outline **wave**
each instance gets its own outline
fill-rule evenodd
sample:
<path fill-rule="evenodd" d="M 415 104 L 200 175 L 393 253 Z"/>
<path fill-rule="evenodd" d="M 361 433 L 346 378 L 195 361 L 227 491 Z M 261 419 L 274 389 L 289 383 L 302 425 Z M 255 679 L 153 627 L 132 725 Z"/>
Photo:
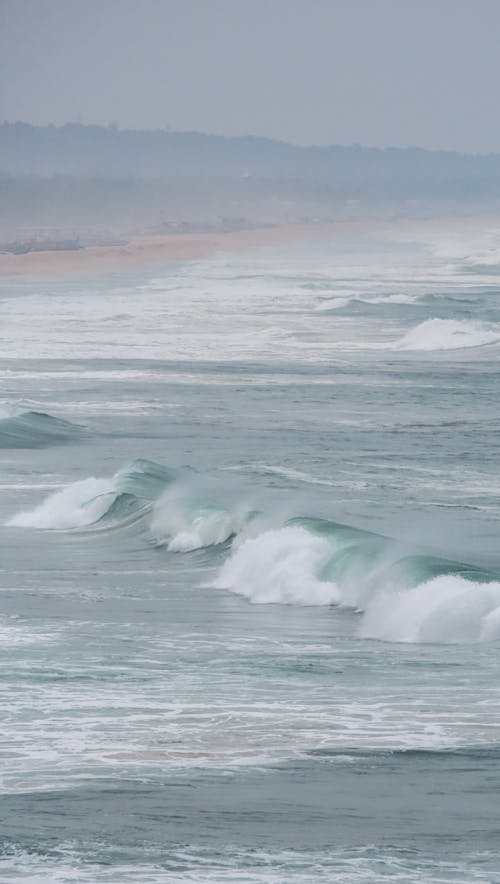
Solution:
<path fill-rule="evenodd" d="M 194 484 L 189 473 L 180 474 L 153 461 L 138 459 L 120 470 L 110 478 L 87 478 L 73 483 L 50 495 L 33 510 L 16 514 L 7 522 L 7 526 L 51 530 L 91 529 L 96 530 L 121 527 L 143 520 L 147 520 L 147 528 L 152 541 L 158 546 L 164 546 L 172 552 L 185 552 L 224 543 L 244 530 L 257 514 L 249 507 L 238 502 L 231 507 L 206 503 L 202 480 Z"/>
<path fill-rule="evenodd" d="M 245 531 L 257 516 L 257 511 L 242 503 L 227 507 L 200 503 L 198 490 L 181 485 L 165 493 L 155 504 L 150 525 L 150 532 L 157 545 L 162 546 L 173 552 L 187 552 L 207 547 L 220 545 Z"/>
<path fill-rule="evenodd" d="M 9 526 L 28 527 L 46 530 L 62 530 L 75 529 L 93 526 L 105 527 L 123 525 L 139 519 L 146 513 L 151 511 L 153 502 L 176 476 L 174 472 L 152 461 L 144 459 L 138 459 L 128 466 L 120 470 L 112 478 L 99 478 L 91 477 L 73 483 L 50 495 L 33 510 L 16 514 L 5 524 Z"/>
<path fill-rule="evenodd" d="M 196 474 L 175 472 L 152 461 L 138 459 L 109 478 L 85 478 L 50 495 L 32 511 L 18 513 L 6 524 L 25 528 L 92 531 L 122 527 L 141 521 L 151 541 L 175 554 L 227 544 L 229 553 L 211 585 L 236 593 L 257 604 L 290 604 L 308 606 L 336 606 L 349 609 L 359 615 L 358 632 L 364 638 L 404 642 L 476 642 L 500 640 L 500 577 L 480 567 L 423 553 L 400 541 L 327 520 L 301 516 L 284 521 L 282 516 L 261 512 L 241 500 L 229 503 L 214 502 L 214 485 Z"/>
<path fill-rule="evenodd" d="M 393 345 L 394 349 L 426 351 L 458 349 L 482 346 L 500 341 L 500 326 L 475 320 L 449 320 L 434 318 L 425 321 L 409 331 L 400 341 Z"/>
<path fill-rule="evenodd" d="M 492 247 L 480 251 L 474 254 L 469 254 L 462 259 L 461 265 L 463 270 L 478 273 L 483 273 L 492 275 L 500 273 L 500 249 L 497 247 Z"/>
<path fill-rule="evenodd" d="M 2 406 L 0 412 L 0 448 L 11 448 L 32 449 L 73 442 L 85 433 L 85 428 L 42 412 L 30 410 L 20 410 L 13 407 Z"/>
<path fill-rule="evenodd" d="M 258 604 L 334 605 L 352 609 L 361 616 L 357 631 L 364 638 L 403 642 L 471 642 L 500 640 L 500 582 L 495 576 L 474 566 L 417 553 L 394 540 L 347 526 L 317 519 L 296 518 L 279 528 L 270 530 L 236 544 L 229 559 L 222 566 L 213 584 L 241 595 Z"/>
<path fill-rule="evenodd" d="M 454 272 L 477 274 L 495 275 L 500 272 L 500 249 L 498 245 L 499 237 L 498 229 L 482 230 L 471 235 L 471 230 L 465 237 L 461 236 L 434 241 L 430 246 L 431 252 L 438 258 L 450 262 L 448 266 Z"/>
<path fill-rule="evenodd" d="M 365 306 L 378 305 L 405 305 L 418 306 L 422 299 L 418 297 L 402 293 L 398 294 L 393 294 L 365 296 L 358 294 L 353 294 L 349 296 L 340 296 L 329 298 L 322 298 L 315 308 L 315 312 L 326 313 L 338 310 L 347 306 L 352 306 L 361 305 Z"/>

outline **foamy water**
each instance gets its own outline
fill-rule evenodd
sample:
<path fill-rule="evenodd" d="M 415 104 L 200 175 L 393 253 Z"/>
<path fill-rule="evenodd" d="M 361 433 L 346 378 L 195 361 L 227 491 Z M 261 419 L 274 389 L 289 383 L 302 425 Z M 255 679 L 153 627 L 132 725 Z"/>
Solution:
<path fill-rule="evenodd" d="M 492 882 L 497 874 L 500 703 L 498 655 L 500 636 L 499 486 L 497 457 L 500 332 L 499 233 L 467 225 L 459 229 L 387 233 L 247 252 L 98 279 L 16 282 L 3 286 L 0 368 L 0 455 L 2 459 L 0 621 L 4 709 L 1 717 L 3 830 L 2 881 L 363 881 Z"/>

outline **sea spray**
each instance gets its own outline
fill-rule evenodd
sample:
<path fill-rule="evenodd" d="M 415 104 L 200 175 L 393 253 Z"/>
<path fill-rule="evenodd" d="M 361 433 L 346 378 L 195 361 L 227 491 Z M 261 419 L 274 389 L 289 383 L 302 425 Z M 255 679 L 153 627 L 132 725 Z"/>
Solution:
<path fill-rule="evenodd" d="M 104 528 L 120 528 L 140 519 L 153 543 L 175 554 L 232 543 L 228 556 L 211 585 L 230 590 L 256 604 L 277 604 L 311 606 L 341 606 L 360 613 L 358 633 L 361 637 L 404 642 L 460 642 L 493 641 L 500 638 L 500 583 L 497 576 L 476 566 L 428 554 L 392 538 L 320 518 L 299 516 L 288 520 L 256 510 L 244 498 L 223 502 L 225 488 L 216 493 L 214 483 L 197 475 L 177 474 L 155 462 L 138 459 L 109 478 L 87 478 L 51 494 L 31 512 L 20 512 L 6 524 L 22 528 L 98 530 Z"/>
<path fill-rule="evenodd" d="M 98 478 L 92 477 L 78 481 L 50 495 L 33 510 L 16 514 L 6 524 L 10 526 L 66 530 L 94 526 L 105 520 L 117 524 L 130 521 L 131 517 L 138 516 L 149 510 L 152 500 L 159 496 L 169 482 L 173 480 L 174 472 L 150 460 L 138 459 L 120 470 L 110 478 Z"/>
<path fill-rule="evenodd" d="M 222 506 L 200 502 L 201 490 L 181 484 L 166 491 L 155 504 L 150 525 L 150 532 L 157 544 L 166 546 L 168 550 L 175 552 L 186 552 L 205 547 L 220 545 L 245 530 L 256 516 L 256 512 L 242 501 L 232 506 Z"/>
<path fill-rule="evenodd" d="M 476 320 L 449 320 L 434 318 L 426 320 L 407 332 L 401 340 L 393 345 L 394 349 L 405 350 L 427 351 L 450 350 L 482 346 L 495 343 L 500 341 L 500 325 Z"/>
<path fill-rule="evenodd" d="M 332 582 L 321 580 L 320 573 L 327 563 L 331 554 L 331 547 L 326 539 L 312 535 L 301 527 L 285 527 L 280 529 L 265 532 L 257 537 L 246 540 L 236 548 L 231 557 L 222 567 L 214 583 L 215 587 L 231 589 L 256 603 L 271 604 L 331 605 L 339 603 L 340 597 L 337 586 Z"/>
<path fill-rule="evenodd" d="M 390 641 L 413 642 L 463 642 L 494 641 L 500 639 L 500 582 L 480 583 L 452 574 L 437 577 L 417 586 L 393 591 L 380 590 L 371 600 L 362 619 L 360 630 L 362 636 Z"/>
<path fill-rule="evenodd" d="M 8 520 L 6 525 L 51 530 L 119 528 L 134 521 L 145 520 L 150 537 L 156 544 L 175 552 L 187 552 L 199 548 L 222 544 L 236 535 L 245 536 L 254 524 L 258 514 L 248 502 L 241 500 L 230 502 L 213 502 L 213 487 L 202 477 L 193 478 L 192 471 L 187 470 L 178 473 L 153 461 L 139 458 L 119 470 L 110 478 L 89 478 L 73 483 L 49 496 L 31 511 L 18 513 Z"/>
<path fill-rule="evenodd" d="M 494 576 L 471 566 L 417 553 L 411 554 L 395 541 L 355 529 L 317 520 L 323 529 L 316 533 L 296 524 L 263 533 L 236 546 L 230 558 L 223 565 L 213 583 L 215 587 L 229 589 L 257 604 L 339 605 L 357 610 L 360 614 L 359 633 L 361 637 L 403 642 L 461 642 L 494 641 L 500 638 L 500 583 Z"/>
<path fill-rule="evenodd" d="M 10 526 L 35 528 L 40 529 L 67 529 L 78 528 L 90 525 L 98 521 L 110 507 L 116 498 L 112 480 L 92 477 L 74 483 L 50 495 L 32 511 L 21 512 L 13 516 L 6 524 Z"/>

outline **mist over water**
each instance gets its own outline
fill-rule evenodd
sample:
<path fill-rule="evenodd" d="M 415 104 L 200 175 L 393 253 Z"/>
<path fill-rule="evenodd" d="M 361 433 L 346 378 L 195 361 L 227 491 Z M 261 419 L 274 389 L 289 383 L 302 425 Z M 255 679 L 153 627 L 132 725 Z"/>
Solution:
<path fill-rule="evenodd" d="M 442 230 L 436 224 L 346 232 L 295 244 L 86 278 L 14 280 L 1 283 L 0 425 L 1 491 L 0 645 L 4 697 L 1 874 L 8 881 L 272 882 L 363 881 L 490 882 L 498 880 L 500 691 L 497 683 L 500 630 L 499 484 L 497 451 L 500 336 L 499 232 L 468 224 Z"/>

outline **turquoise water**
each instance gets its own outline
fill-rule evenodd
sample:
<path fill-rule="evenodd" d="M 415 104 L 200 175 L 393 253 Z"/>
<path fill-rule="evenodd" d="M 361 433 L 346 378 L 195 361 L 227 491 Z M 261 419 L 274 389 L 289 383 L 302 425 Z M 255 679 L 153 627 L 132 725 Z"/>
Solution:
<path fill-rule="evenodd" d="M 2 690 L 1 878 L 10 882 L 125 882 L 500 881 L 500 697 L 499 412 L 500 298 L 498 232 L 469 225 L 339 234 L 332 238 L 93 278 L 3 281 L 1 290 L 0 421 L 1 498 L 0 639 Z"/>

